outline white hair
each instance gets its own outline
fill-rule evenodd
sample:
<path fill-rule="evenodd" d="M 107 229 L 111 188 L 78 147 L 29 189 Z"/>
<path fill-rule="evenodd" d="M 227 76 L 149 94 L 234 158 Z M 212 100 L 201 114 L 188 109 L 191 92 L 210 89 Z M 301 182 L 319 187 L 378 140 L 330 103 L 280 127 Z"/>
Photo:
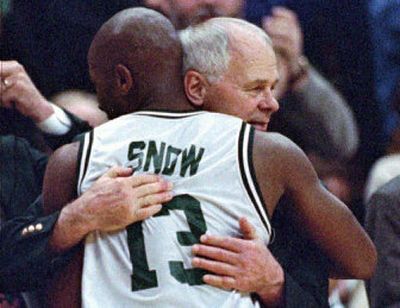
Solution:
<path fill-rule="evenodd" d="M 219 25 L 204 23 L 197 26 L 191 26 L 179 32 L 179 36 L 182 44 L 183 52 L 183 73 L 186 73 L 188 70 L 193 69 L 205 75 L 205 76 L 209 82 L 214 82 L 219 80 L 219 79 L 228 68 L 230 58 L 229 47 L 229 38 L 227 32 Z"/>
<path fill-rule="evenodd" d="M 214 18 L 195 26 L 191 26 L 179 32 L 179 37 L 181 41 L 183 50 L 183 73 L 185 74 L 188 70 L 192 69 L 204 74 L 209 82 L 215 82 L 219 80 L 228 68 L 231 57 L 230 40 L 232 33 L 228 27 L 236 25 L 246 29 L 254 35 L 257 35 L 265 39 L 267 44 L 272 46 L 271 40 L 264 30 L 246 21 L 236 18 L 220 17 Z"/>

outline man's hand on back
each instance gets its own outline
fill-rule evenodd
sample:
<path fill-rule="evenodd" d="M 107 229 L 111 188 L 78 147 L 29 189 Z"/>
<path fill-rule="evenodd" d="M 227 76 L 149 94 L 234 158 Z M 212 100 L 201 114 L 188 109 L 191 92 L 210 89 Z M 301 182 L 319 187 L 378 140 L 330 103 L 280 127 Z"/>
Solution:
<path fill-rule="evenodd" d="M 147 218 L 157 213 L 161 208 L 161 204 L 170 201 L 173 196 L 171 191 L 172 184 L 164 180 L 159 175 L 132 175 L 132 168 L 114 167 L 101 177 L 80 197 L 63 208 L 56 224 L 50 244 L 54 251 L 64 251 L 72 247 L 78 243 L 89 233 L 96 230 L 103 231 L 114 231 L 122 229 L 133 223 Z"/>
<path fill-rule="evenodd" d="M 255 229 L 245 218 L 240 218 L 240 227 L 243 234 L 243 239 L 210 235 L 202 235 L 200 244 L 193 245 L 192 252 L 196 255 L 192 261 L 193 267 L 205 269 L 213 274 L 206 274 L 203 279 L 205 283 L 217 287 L 227 289 L 234 289 L 244 292 L 253 292 L 258 294 L 264 304 L 271 306 L 276 306 L 281 303 L 283 296 L 284 274 L 282 268 L 262 241 L 258 236 Z"/>

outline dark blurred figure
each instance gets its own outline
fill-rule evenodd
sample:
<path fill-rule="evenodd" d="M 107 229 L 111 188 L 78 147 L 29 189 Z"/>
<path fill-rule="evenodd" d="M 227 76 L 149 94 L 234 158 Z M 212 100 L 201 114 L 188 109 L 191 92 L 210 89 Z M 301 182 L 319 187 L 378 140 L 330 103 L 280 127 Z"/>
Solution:
<path fill-rule="evenodd" d="M 55 0 L 51 1 L 37 0 L 25 0 L 23 1 L 13 1 L 11 10 L 3 21 L 3 31 L 2 35 L 3 47 L 1 54 L 2 60 L 9 59 L 15 59 L 23 65 L 41 92 L 47 97 L 61 91 L 72 88 L 81 89 L 91 89 L 91 85 L 88 77 L 86 57 L 90 42 L 102 23 L 114 14 L 122 9 L 137 5 L 139 1 L 133 0 L 107 1 L 88 0 L 84 1 L 74 0 Z"/>
<path fill-rule="evenodd" d="M 385 146 L 382 122 L 382 114 L 374 97 L 372 47 L 371 38 L 369 30 L 369 17 L 367 9 L 367 0 L 322 1 L 312 0 L 247 0 L 246 18 L 255 23 L 261 25 L 264 16 L 269 15 L 273 6 L 284 6 L 292 10 L 297 14 L 304 33 L 304 47 L 306 56 L 328 77 L 346 98 L 353 111 L 360 129 L 360 146 L 357 154 L 353 161 L 358 167 L 360 180 L 364 178 L 373 162 L 383 153 Z M 386 3 L 396 1 L 387 1 L 375 0 L 382 5 Z"/>
<path fill-rule="evenodd" d="M 384 307 L 400 307 L 400 144 L 399 139 L 393 138 L 389 155 L 384 156 L 375 163 L 369 175 L 368 182 L 365 192 L 366 212 L 365 227 L 376 247 L 378 255 L 378 261 L 376 271 L 373 277 L 367 282 L 367 291 L 371 308 Z M 391 108 L 400 114 L 400 83 L 399 80 L 395 86 L 392 102 L 390 104 Z"/>
<path fill-rule="evenodd" d="M 376 98 L 379 104 L 379 110 L 383 113 L 384 135 L 384 141 L 389 143 L 400 123 L 398 113 L 394 112 L 393 106 L 391 103 L 394 99 L 397 85 L 400 81 L 400 0 L 388 0 L 384 1 L 378 0 L 369 0 L 369 11 L 371 19 L 373 46 L 375 92 Z"/>
<path fill-rule="evenodd" d="M 376 271 L 374 275 L 367 284 L 367 290 L 371 308 L 388 307 L 400 307 L 400 177 L 398 176 L 381 187 L 370 199 L 367 206 L 365 226 L 368 233 L 376 246 L 378 254 L 378 261 Z"/>
<path fill-rule="evenodd" d="M 172 22 L 177 29 L 184 29 L 190 25 L 199 23 L 213 17 L 218 17 L 222 16 L 229 17 L 238 17 L 236 18 L 244 17 L 244 11 L 245 1 L 241 0 L 144 0 L 143 4 L 159 11 L 167 16 Z"/>
<path fill-rule="evenodd" d="M 103 1 L 89 0 L 85 1 L 73 0 L 69 1 L 63 0 L 46 1 L 42 0 L 26 0 L 22 1 L 8 1 L 7 14 L 1 17 L 2 28 L 1 33 L 0 60 L 13 59 L 21 63 L 40 91 L 46 98 L 67 89 L 82 89 L 93 91 L 87 71 L 86 55 L 92 38 L 102 23 L 118 11 L 139 4 L 136 0 Z M 6 110 L 0 107 L 0 133 L 5 134 L 13 134 L 25 138 L 37 148 L 43 151 L 49 151 L 32 121 L 21 115 L 13 109 Z"/>

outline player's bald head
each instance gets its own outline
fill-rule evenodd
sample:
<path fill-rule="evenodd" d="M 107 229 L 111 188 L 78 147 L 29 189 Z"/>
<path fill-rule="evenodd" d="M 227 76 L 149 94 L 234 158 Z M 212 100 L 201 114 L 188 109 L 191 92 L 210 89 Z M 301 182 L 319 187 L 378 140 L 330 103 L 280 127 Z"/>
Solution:
<path fill-rule="evenodd" d="M 96 34 L 92 42 L 89 52 L 89 60 L 99 61 L 100 63 L 115 61 L 125 61 L 138 62 L 138 60 L 143 60 L 153 58 L 156 60 L 158 54 L 172 51 L 179 52 L 179 44 L 175 29 L 168 19 L 158 12 L 144 8 L 130 8 L 122 11 L 116 14 L 105 23 Z"/>
<path fill-rule="evenodd" d="M 117 66 L 122 65 L 128 69 L 134 80 L 132 89 L 135 93 L 136 99 L 145 99 L 153 91 L 153 87 L 158 84 L 163 80 L 167 80 L 173 76 L 180 76 L 181 66 L 181 46 L 175 28 L 167 18 L 158 12 L 144 8 L 130 8 L 122 11 L 116 14 L 105 23 L 96 34 L 89 49 L 88 58 L 89 66 L 91 73 L 94 69 L 97 75 L 94 82 L 98 81 L 102 82 L 106 85 L 113 81 L 113 75 Z"/>

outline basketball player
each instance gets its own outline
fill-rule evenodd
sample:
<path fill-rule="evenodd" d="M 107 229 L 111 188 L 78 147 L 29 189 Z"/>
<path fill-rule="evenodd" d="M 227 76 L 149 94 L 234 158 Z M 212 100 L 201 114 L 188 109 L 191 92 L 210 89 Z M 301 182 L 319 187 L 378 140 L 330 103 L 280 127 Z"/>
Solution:
<path fill-rule="evenodd" d="M 373 270 L 376 257 L 373 245 L 347 208 L 321 186 L 311 165 L 302 151 L 282 135 L 258 132 L 237 117 L 200 111 L 185 97 L 181 77 L 181 48 L 175 29 L 165 17 L 153 11 L 145 9 L 130 9 L 118 13 L 103 25 L 92 42 L 88 56 L 90 75 L 95 86 L 101 107 L 113 120 L 87 134 L 81 142 L 65 146 L 51 156 L 44 182 L 44 203 L 46 211 L 50 212 L 86 190 L 109 165 L 131 166 L 139 173 L 158 173 L 174 183 L 175 196 L 155 217 L 113 232 L 94 232 L 86 238 L 81 292 L 75 283 L 81 278 L 74 262 L 61 278 L 54 291 L 51 304 L 58 306 L 62 303 L 69 307 L 79 305 L 81 298 L 83 307 L 123 307 L 127 306 L 160 307 L 251 307 L 260 304 L 252 301 L 250 294 L 214 288 L 203 283 L 204 271 L 191 267 L 191 248 L 204 233 L 239 236 L 238 218 L 245 217 L 254 225 L 266 246 L 270 240 L 271 230 L 268 217 L 273 213 L 277 201 L 284 191 L 290 192 L 296 201 L 296 211 L 306 230 L 313 233 L 315 240 L 322 246 L 338 267 L 338 273 L 357 278 L 368 278 Z M 245 119 L 264 128 L 278 105 L 270 93 L 277 80 L 276 60 L 272 49 L 265 40 L 248 31 L 259 49 L 254 55 L 255 80 L 252 86 L 263 80 L 264 88 L 256 86 L 252 95 L 263 97 L 263 108 L 256 118 Z M 254 46 L 249 42 L 242 41 L 247 47 Z"/>

